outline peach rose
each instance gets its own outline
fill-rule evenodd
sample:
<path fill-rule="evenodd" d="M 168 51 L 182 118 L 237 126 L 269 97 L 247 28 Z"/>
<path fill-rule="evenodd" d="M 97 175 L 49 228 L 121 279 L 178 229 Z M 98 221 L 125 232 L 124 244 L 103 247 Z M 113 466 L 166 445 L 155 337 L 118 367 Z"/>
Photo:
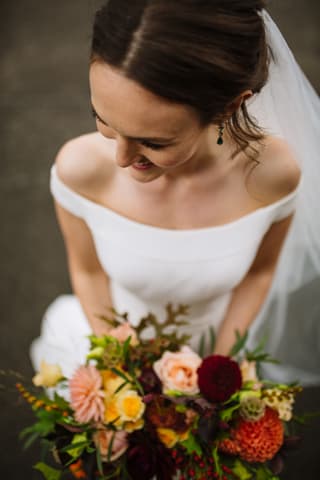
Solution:
<path fill-rule="evenodd" d="M 163 392 L 175 390 L 185 394 L 193 395 L 199 393 L 197 370 L 202 362 L 202 358 L 185 345 L 179 352 L 165 352 L 160 360 L 156 361 L 153 366 L 155 372 L 163 384 Z"/>
<path fill-rule="evenodd" d="M 110 330 L 109 330 L 108 334 L 123 343 L 127 340 L 128 337 L 131 337 L 130 342 L 131 346 L 135 346 L 139 343 L 138 340 L 137 335 L 135 331 L 130 325 L 128 322 L 126 322 L 114 328 Z"/>
<path fill-rule="evenodd" d="M 96 431 L 93 437 L 96 446 L 100 451 L 102 460 L 105 462 L 112 462 L 121 456 L 125 452 L 128 447 L 127 437 L 127 433 L 123 431 L 118 431 L 116 432 L 102 428 L 100 430 Z M 110 458 L 108 458 L 108 455 L 111 444 Z"/>

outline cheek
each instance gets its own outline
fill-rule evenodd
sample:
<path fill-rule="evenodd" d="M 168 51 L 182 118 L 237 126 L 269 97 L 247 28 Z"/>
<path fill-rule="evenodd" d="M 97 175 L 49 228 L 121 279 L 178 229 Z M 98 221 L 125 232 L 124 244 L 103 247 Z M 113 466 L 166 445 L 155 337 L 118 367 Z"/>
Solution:
<path fill-rule="evenodd" d="M 175 167 L 183 164 L 191 159 L 194 155 L 197 149 L 196 145 L 192 143 L 184 144 L 174 149 L 163 152 L 163 156 L 154 157 L 154 163 L 159 163 L 162 167 L 166 168 Z M 150 160 L 153 161 L 150 157 L 149 155 Z"/>
<path fill-rule="evenodd" d="M 105 137 L 109 138 L 114 139 L 116 138 L 116 134 L 114 130 L 113 129 L 102 124 L 98 121 L 96 121 L 97 130 Z"/>

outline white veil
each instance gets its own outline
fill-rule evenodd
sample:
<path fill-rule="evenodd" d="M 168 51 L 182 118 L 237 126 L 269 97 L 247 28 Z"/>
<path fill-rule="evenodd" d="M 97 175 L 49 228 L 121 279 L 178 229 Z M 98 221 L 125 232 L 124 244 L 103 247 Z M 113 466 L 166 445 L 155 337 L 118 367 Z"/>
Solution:
<path fill-rule="evenodd" d="M 249 341 L 249 347 L 255 345 L 265 334 L 267 338 L 266 350 L 281 362 L 280 366 L 267 365 L 264 372 L 276 381 L 290 381 L 299 380 L 303 385 L 320 384 L 320 210 L 320 138 L 320 99 L 295 60 L 291 51 L 281 33 L 267 12 L 263 11 L 263 17 L 266 27 L 267 39 L 275 58 L 271 63 L 269 80 L 263 90 L 248 103 L 248 110 L 257 120 L 259 124 L 271 133 L 285 138 L 294 150 L 302 170 L 302 186 L 294 219 L 282 250 L 272 286 L 262 308 L 251 329 Z"/>

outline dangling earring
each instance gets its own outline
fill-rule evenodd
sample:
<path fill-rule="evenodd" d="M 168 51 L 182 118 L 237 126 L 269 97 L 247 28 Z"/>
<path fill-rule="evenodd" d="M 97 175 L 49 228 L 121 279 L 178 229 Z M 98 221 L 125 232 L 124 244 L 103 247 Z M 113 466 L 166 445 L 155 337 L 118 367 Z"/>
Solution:
<path fill-rule="evenodd" d="M 217 144 L 219 145 L 223 145 L 223 132 L 225 127 L 223 122 L 219 127 L 219 135 L 217 140 Z"/>

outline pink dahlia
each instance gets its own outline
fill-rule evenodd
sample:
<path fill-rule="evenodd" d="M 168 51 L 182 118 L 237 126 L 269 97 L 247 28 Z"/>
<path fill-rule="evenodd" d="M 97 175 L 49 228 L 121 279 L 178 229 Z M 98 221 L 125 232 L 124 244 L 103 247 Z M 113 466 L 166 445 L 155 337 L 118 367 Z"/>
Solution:
<path fill-rule="evenodd" d="M 223 402 L 229 399 L 231 395 L 241 388 L 242 382 L 241 372 L 238 364 L 229 357 L 218 355 L 211 355 L 204 359 L 197 371 L 198 375 L 198 384 L 200 391 L 205 398 L 213 403 L 218 402 Z"/>
<path fill-rule="evenodd" d="M 71 406 L 75 412 L 75 419 L 80 423 L 87 423 L 92 420 L 97 422 L 103 420 L 105 407 L 104 404 L 104 394 L 101 389 L 102 385 L 102 379 L 98 370 L 94 366 L 90 365 L 88 366 L 82 366 L 77 369 L 69 383 L 71 399 Z"/>

